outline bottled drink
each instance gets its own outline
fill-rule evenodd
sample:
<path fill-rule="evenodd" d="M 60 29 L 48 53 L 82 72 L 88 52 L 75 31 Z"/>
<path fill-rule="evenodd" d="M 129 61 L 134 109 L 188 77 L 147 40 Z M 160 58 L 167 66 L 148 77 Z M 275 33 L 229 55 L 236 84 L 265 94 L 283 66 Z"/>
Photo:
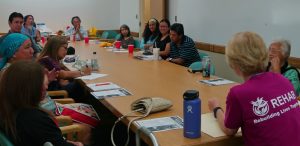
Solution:
<path fill-rule="evenodd" d="M 211 60 L 209 56 L 205 56 L 204 58 L 203 56 L 202 65 L 203 65 L 203 69 L 202 73 L 203 77 L 210 77 Z"/>
<path fill-rule="evenodd" d="M 188 138 L 199 138 L 201 135 L 201 126 L 200 128 L 201 122 L 201 115 L 200 117 L 201 111 L 201 101 L 199 98 L 199 92 L 195 90 L 188 90 L 183 94 L 184 102 L 184 106 L 183 104 L 184 109 L 183 113 L 184 119 L 184 136 Z"/>
<path fill-rule="evenodd" d="M 93 52 L 93 56 L 91 60 L 91 66 L 93 71 L 95 71 L 99 69 L 98 61 L 97 60 L 97 56 L 96 52 Z"/>

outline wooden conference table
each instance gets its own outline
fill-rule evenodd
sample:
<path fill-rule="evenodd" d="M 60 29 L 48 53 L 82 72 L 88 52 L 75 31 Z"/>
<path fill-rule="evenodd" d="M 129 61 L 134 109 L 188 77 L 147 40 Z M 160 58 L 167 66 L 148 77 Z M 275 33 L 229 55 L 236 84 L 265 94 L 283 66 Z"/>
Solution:
<path fill-rule="evenodd" d="M 202 113 L 206 113 L 210 112 L 207 104 L 209 97 L 215 97 L 219 99 L 222 107 L 225 108 L 225 102 L 228 91 L 234 84 L 218 86 L 209 86 L 196 82 L 202 78 L 200 73 L 193 74 L 188 72 L 187 68 L 165 61 L 145 61 L 134 59 L 133 56 L 126 53 L 116 53 L 108 51 L 104 48 L 100 48 L 99 45 L 91 44 L 84 44 L 84 42 L 71 42 L 69 45 L 76 48 L 76 52 L 80 57 L 80 59 L 88 59 L 92 57 L 93 52 L 97 52 L 98 62 L 100 65 L 100 73 L 108 74 L 108 76 L 89 81 L 84 80 L 84 83 L 113 82 L 126 89 L 134 95 L 131 96 L 107 98 L 99 101 L 103 104 L 115 115 L 119 117 L 131 111 L 130 109 L 130 105 L 133 101 L 142 97 L 157 96 L 167 98 L 173 102 L 173 107 L 166 111 L 149 115 L 146 119 L 177 115 L 183 118 L 183 93 L 187 90 L 194 89 L 199 91 L 202 104 Z M 183 129 L 173 130 L 161 132 L 156 132 L 155 135 L 158 141 L 161 146 L 174 146 L 219 145 L 241 145 L 242 141 L 241 136 L 230 137 L 224 136 L 225 137 L 214 138 L 202 132 L 201 138 L 195 139 L 188 139 L 183 136 Z M 130 120 L 126 119 L 122 121 L 127 124 Z M 132 130 L 135 131 L 136 127 L 132 125 Z"/>

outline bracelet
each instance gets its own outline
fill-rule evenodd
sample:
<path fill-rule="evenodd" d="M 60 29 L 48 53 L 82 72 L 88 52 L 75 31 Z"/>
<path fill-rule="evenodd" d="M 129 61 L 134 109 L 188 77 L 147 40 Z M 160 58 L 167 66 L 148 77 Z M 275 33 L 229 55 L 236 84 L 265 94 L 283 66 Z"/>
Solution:
<path fill-rule="evenodd" d="M 217 112 L 219 109 L 223 111 L 224 110 L 220 107 L 216 107 L 213 109 L 214 117 L 217 118 Z"/>

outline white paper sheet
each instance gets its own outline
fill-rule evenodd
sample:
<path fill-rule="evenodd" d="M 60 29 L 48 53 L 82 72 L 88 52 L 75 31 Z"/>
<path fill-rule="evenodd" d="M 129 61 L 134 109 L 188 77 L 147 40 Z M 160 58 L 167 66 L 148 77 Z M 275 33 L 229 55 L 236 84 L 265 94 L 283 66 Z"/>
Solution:
<path fill-rule="evenodd" d="M 217 137 L 226 136 L 226 135 L 221 129 L 218 124 L 217 120 L 214 118 L 213 113 L 205 113 L 207 114 L 202 114 L 201 117 L 201 131 L 213 137 Z M 242 131 L 241 130 L 240 128 L 238 132 Z"/>
<path fill-rule="evenodd" d="M 103 83 L 99 83 L 87 84 L 88 87 L 94 91 L 98 91 L 109 90 L 121 88 L 121 87 L 111 82 L 101 82 Z"/>
<path fill-rule="evenodd" d="M 116 53 L 128 53 L 128 50 L 124 49 L 118 49 L 114 48 L 112 51 Z"/>
<path fill-rule="evenodd" d="M 84 76 L 78 77 L 77 78 L 77 79 L 90 80 L 94 80 L 94 79 L 102 77 L 107 76 L 107 74 L 91 73 L 91 75 Z"/>
<path fill-rule="evenodd" d="M 216 78 L 218 79 L 203 80 L 198 81 L 201 83 L 202 83 L 212 86 L 224 85 L 227 84 L 233 83 L 235 82 L 226 79 L 220 78 Z"/>
<path fill-rule="evenodd" d="M 91 93 L 95 98 L 100 99 L 112 97 L 122 96 L 126 96 L 133 95 L 125 89 L 123 88 L 118 88 L 120 89 L 107 90 L 103 91 L 91 92 Z"/>
<path fill-rule="evenodd" d="M 142 126 L 146 128 L 150 131 L 155 132 L 164 131 L 168 130 L 177 129 L 183 128 L 183 119 L 178 116 L 169 116 L 171 117 L 154 118 L 156 119 L 140 120 L 135 122 L 137 125 L 141 127 Z"/>
<path fill-rule="evenodd" d="M 135 59 L 144 60 L 154 60 L 154 55 L 138 55 L 133 57 L 137 58 Z"/>

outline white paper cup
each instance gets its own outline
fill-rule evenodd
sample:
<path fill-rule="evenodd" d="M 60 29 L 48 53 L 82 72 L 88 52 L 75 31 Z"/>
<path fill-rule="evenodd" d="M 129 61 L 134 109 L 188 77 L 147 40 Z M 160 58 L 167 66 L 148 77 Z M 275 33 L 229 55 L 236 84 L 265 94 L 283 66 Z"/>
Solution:
<path fill-rule="evenodd" d="M 153 48 L 153 59 L 155 60 L 159 60 L 159 56 L 160 48 Z"/>

